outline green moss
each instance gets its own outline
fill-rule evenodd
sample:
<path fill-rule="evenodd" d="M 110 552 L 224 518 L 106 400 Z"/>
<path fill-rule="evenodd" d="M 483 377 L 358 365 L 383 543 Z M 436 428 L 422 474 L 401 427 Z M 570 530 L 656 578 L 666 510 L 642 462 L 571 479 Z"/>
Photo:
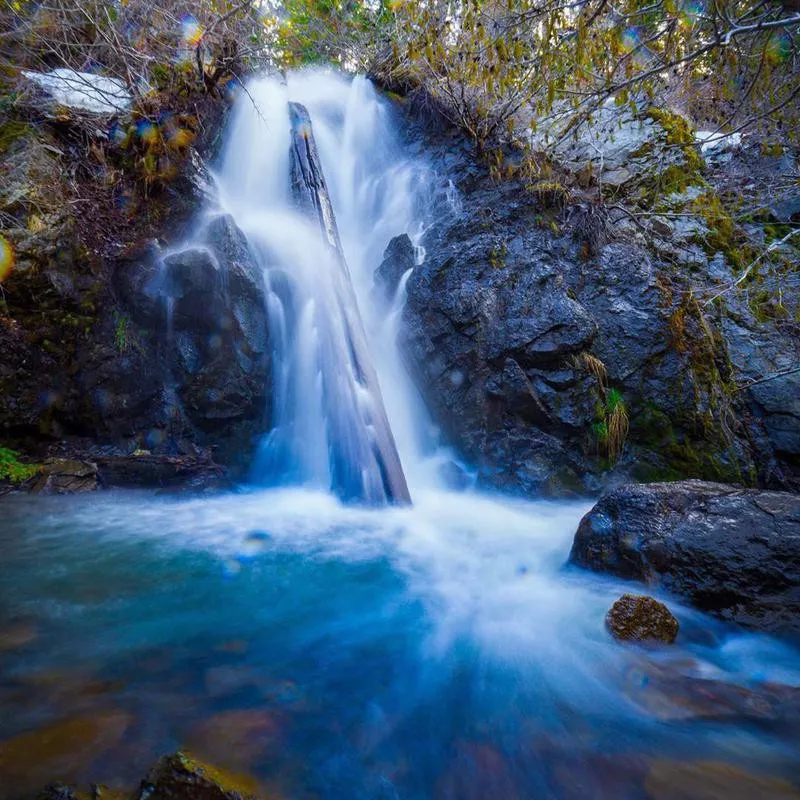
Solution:
<path fill-rule="evenodd" d="M 176 754 L 176 758 L 182 768 L 191 774 L 201 776 L 205 778 L 224 793 L 237 794 L 243 797 L 250 797 L 259 792 L 260 787 L 258 783 L 248 775 L 242 775 L 231 773 L 205 763 L 201 761 L 185 751 L 181 751 Z"/>
<path fill-rule="evenodd" d="M 691 208 L 705 223 L 710 232 L 704 237 L 699 237 L 697 241 L 711 256 L 720 251 L 732 267 L 741 270 L 745 269 L 757 256 L 755 249 L 749 242 L 743 231 L 739 228 L 720 197 L 715 193 L 711 191 L 702 194 L 693 201 Z"/>
<path fill-rule="evenodd" d="M 124 353 L 128 348 L 129 342 L 128 329 L 129 321 L 127 317 L 123 315 L 115 314 L 115 343 L 120 353 Z"/>
<path fill-rule="evenodd" d="M 789 224 L 773 223 L 768 223 L 763 226 L 764 233 L 767 243 L 770 243 L 784 239 L 788 235 L 795 229 L 795 226 Z"/>
<path fill-rule="evenodd" d="M 773 157 L 777 158 L 782 156 L 784 153 L 784 148 L 783 144 L 775 142 L 777 143 L 763 143 L 761 146 L 761 155 L 767 157 Z"/>
<path fill-rule="evenodd" d="M 686 118 L 667 109 L 654 107 L 648 110 L 647 116 L 659 123 L 666 133 L 667 143 L 680 148 L 688 171 L 695 173 L 700 172 L 704 166 L 704 162 L 699 152 L 691 125 Z"/>
<path fill-rule="evenodd" d="M 672 163 L 646 181 L 640 201 L 647 207 L 657 207 L 662 204 L 665 197 L 682 193 L 691 186 L 705 184 L 702 174 L 705 164 L 698 150 L 691 127 L 685 118 L 666 109 L 651 108 L 646 115 L 657 122 L 665 132 L 667 144 L 675 148 L 679 154 L 679 163 Z M 651 155 L 655 149 L 653 142 L 645 142 L 632 156 L 643 158 Z"/>
<path fill-rule="evenodd" d="M 782 295 L 776 295 L 773 291 L 767 290 L 761 290 L 753 294 L 749 300 L 749 306 L 755 317 L 758 322 L 763 323 L 770 321 L 788 319 L 789 313 L 782 299 Z"/>
<path fill-rule="evenodd" d="M 695 438 L 688 434 L 676 434 L 674 422 L 665 412 L 649 403 L 635 419 L 631 432 L 631 441 L 641 447 L 656 454 L 659 458 L 658 465 L 641 461 L 636 464 L 633 471 L 635 479 L 647 482 L 672 481 L 693 478 L 731 483 L 752 483 L 753 479 L 742 475 L 740 466 L 723 443 L 714 441 L 713 430 L 709 432 L 705 424 L 701 423 L 701 437 Z M 698 420 L 684 419 L 679 427 L 691 429 Z M 705 437 L 710 433 L 711 439 Z"/>
<path fill-rule="evenodd" d="M 16 141 L 33 133 L 33 127 L 26 123 L 15 120 L 10 120 L 0 125 L 0 155 L 4 155 Z"/>
<path fill-rule="evenodd" d="M 14 484 L 19 484 L 29 479 L 35 475 L 40 471 L 41 466 L 37 464 L 33 464 L 23 463 L 19 461 L 19 453 L 8 448 L 0 447 L 0 480 L 7 480 Z"/>
<path fill-rule="evenodd" d="M 491 266 L 496 269 L 499 269 L 505 266 L 508 250 L 506 244 L 503 243 L 498 246 L 493 247 L 488 254 L 490 267 Z"/>

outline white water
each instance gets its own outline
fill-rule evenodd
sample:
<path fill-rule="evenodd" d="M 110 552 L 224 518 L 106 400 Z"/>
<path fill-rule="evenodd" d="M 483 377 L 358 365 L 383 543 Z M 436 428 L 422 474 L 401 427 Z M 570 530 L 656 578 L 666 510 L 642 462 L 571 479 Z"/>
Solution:
<path fill-rule="evenodd" d="M 335 215 L 391 427 L 410 487 L 431 483 L 425 462 L 433 447 L 424 409 L 402 366 L 395 347 L 396 327 L 402 307 L 402 296 L 389 308 L 376 300 L 372 277 L 391 238 L 405 232 L 418 240 L 423 230 L 429 175 L 423 165 L 405 159 L 394 135 L 390 109 L 364 78 L 347 79 L 333 73 L 316 71 L 290 74 L 286 83 L 272 77 L 254 80 L 238 100 L 217 180 L 220 207 L 233 216 L 265 271 L 274 368 L 273 428 L 264 439 L 252 473 L 256 483 L 341 490 L 343 481 L 335 472 L 353 470 L 360 497 L 380 498 L 370 447 L 370 406 L 378 401 L 362 388 L 347 345 L 347 335 L 336 305 L 335 268 L 314 224 L 292 206 L 289 185 L 290 135 L 288 101 L 300 102 L 308 109 Z"/>

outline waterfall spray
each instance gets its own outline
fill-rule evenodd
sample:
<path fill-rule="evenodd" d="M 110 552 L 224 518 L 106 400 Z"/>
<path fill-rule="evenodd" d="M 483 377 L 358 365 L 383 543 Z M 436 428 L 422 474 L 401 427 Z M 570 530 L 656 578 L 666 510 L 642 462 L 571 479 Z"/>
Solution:
<path fill-rule="evenodd" d="M 420 460 L 422 449 L 407 410 L 416 406 L 415 396 L 395 354 L 391 325 L 372 308 L 372 275 L 393 235 L 421 232 L 419 207 L 426 171 L 404 159 L 393 140 L 387 109 L 364 78 L 349 81 L 332 73 L 291 74 L 285 84 L 269 78 L 256 80 L 236 108 L 218 178 L 220 206 L 236 220 L 264 274 L 273 363 L 272 425 L 260 445 L 253 469 L 253 482 L 271 485 L 307 485 L 333 491 L 344 498 L 378 504 L 410 499 L 404 472 Z"/>

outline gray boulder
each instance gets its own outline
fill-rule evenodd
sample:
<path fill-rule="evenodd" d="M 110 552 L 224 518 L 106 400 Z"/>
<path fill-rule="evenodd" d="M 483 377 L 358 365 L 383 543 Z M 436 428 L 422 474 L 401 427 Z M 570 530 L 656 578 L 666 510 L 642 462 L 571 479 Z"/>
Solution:
<path fill-rule="evenodd" d="M 644 583 L 684 598 L 699 609 L 731 621 L 769 632 L 800 634 L 800 496 L 790 493 L 752 490 L 698 481 L 622 486 L 606 493 L 580 523 L 569 558 L 572 564 Z"/>

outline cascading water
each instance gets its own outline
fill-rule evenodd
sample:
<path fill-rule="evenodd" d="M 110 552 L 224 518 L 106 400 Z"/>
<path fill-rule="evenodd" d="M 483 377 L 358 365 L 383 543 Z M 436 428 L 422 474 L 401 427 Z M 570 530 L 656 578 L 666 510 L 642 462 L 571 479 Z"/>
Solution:
<path fill-rule="evenodd" d="M 256 468 L 261 480 L 295 487 L 189 498 L 139 493 L 71 497 L 13 496 L 5 498 L 0 536 L 0 800 L 24 800 L 54 781 L 107 784 L 127 796 L 157 757 L 179 746 L 256 784 L 256 796 L 340 800 L 472 800 L 528 798 L 783 798 L 798 798 L 800 655 L 795 645 L 736 628 L 665 597 L 682 624 L 677 642 L 667 647 L 621 646 L 605 633 L 603 621 L 608 608 L 631 584 L 562 568 L 586 502 L 527 502 L 439 488 L 426 476 L 426 417 L 402 369 L 394 344 L 403 288 L 390 306 L 372 299 L 372 274 L 391 236 L 418 232 L 426 170 L 404 159 L 392 139 L 390 114 L 365 80 L 304 74 L 253 83 L 238 105 L 218 178 L 220 210 L 233 214 L 266 278 L 275 374 L 274 424 Z M 371 398 L 362 397 L 356 359 L 349 353 L 335 279 L 337 266 L 315 220 L 297 210 L 291 192 L 289 99 L 309 109 L 343 247 L 414 505 L 375 509 L 340 502 L 328 491 L 384 499 L 369 462 Z M 229 227 L 216 208 L 199 228 L 194 254 L 213 226 Z M 253 285 L 229 266 L 228 302 Z M 336 459 L 348 451 L 364 470 L 337 477 Z M 186 301 L 176 290 L 176 314 Z"/>
<path fill-rule="evenodd" d="M 395 440 L 406 470 L 419 462 L 422 450 L 415 410 L 419 407 L 394 350 L 392 314 L 381 319 L 372 300 L 372 274 L 391 238 L 401 233 L 420 234 L 426 171 L 403 158 L 393 136 L 389 111 L 365 79 L 349 81 L 329 72 L 291 74 L 286 82 L 270 77 L 253 82 L 238 103 L 217 180 L 220 207 L 235 218 L 265 274 L 273 360 L 273 426 L 262 442 L 253 470 L 254 482 L 274 485 L 297 484 L 333 490 L 345 498 L 379 502 L 404 498 L 405 482 L 393 480 L 401 468 L 393 465 Z M 294 137 L 303 135 L 293 102 L 307 108 L 335 220 L 329 239 L 291 190 L 298 154 L 291 155 Z M 384 402 L 390 423 L 385 423 Z"/>

